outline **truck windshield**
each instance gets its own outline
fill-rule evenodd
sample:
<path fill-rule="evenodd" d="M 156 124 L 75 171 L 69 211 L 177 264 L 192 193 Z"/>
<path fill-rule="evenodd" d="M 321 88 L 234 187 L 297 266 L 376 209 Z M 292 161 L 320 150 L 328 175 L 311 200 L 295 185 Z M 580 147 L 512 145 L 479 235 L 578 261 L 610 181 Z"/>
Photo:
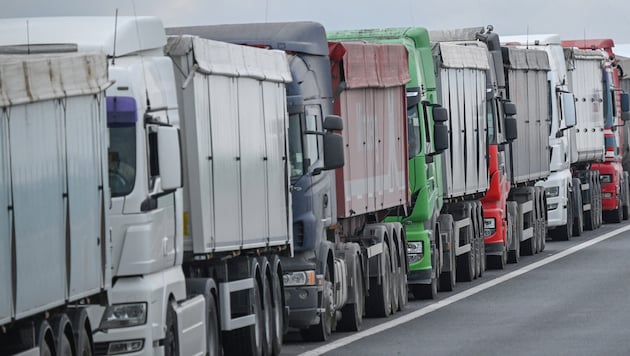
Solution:
<path fill-rule="evenodd" d="M 107 120 L 110 138 L 110 146 L 108 151 L 109 165 L 109 183 L 112 197 L 118 197 L 130 194 L 133 190 L 135 182 L 136 172 L 136 133 L 135 126 L 137 119 L 137 112 L 135 100 L 129 97 L 107 97 Z"/>
<path fill-rule="evenodd" d="M 418 109 L 417 104 L 407 108 L 408 140 L 408 147 L 409 159 L 411 159 L 420 153 L 421 146 L 420 129 L 420 125 Z"/>
<path fill-rule="evenodd" d="M 301 115 L 297 113 L 289 115 L 289 157 L 290 161 L 291 177 L 298 177 L 304 174 L 304 163 L 301 127 Z"/>

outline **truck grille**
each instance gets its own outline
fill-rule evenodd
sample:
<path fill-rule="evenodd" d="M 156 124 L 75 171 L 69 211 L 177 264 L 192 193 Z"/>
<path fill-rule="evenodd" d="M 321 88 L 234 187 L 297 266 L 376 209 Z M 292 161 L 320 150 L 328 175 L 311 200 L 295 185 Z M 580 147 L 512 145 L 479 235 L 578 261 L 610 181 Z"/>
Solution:
<path fill-rule="evenodd" d="M 303 246 L 304 242 L 304 227 L 302 222 L 298 222 L 298 223 L 293 224 L 293 233 L 294 245 L 295 247 L 299 247 Z"/>
<path fill-rule="evenodd" d="M 107 342 L 103 342 L 105 343 L 94 343 L 94 355 L 97 356 L 106 356 L 109 348 L 109 343 Z"/>

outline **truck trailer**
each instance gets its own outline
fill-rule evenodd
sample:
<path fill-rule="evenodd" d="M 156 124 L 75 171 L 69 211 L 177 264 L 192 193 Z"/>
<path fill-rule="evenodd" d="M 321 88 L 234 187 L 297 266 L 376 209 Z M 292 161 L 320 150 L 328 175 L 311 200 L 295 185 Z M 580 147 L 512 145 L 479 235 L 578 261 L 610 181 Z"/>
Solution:
<path fill-rule="evenodd" d="M 329 46 L 322 25 L 310 22 L 296 22 L 188 27 L 167 29 L 170 34 L 190 33 L 205 38 L 259 47 L 284 50 L 288 53 L 293 82 L 287 88 L 290 136 L 289 141 L 295 257 L 283 259 L 284 287 L 289 312 L 289 326 L 296 329 L 308 340 L 326 340 L 334 329 L 355 330 L 360 328 L 363 315 L 386 316 L 405 306 L 407 293 L 406 275 L 405 234 L 401 223 L 383 221 L 393 211 L 403 210 L 408 200 L 405 160 L 404 97 L 403 87 L 408 78 L 394 69 L 406 63 L 406 56 L 401 49 L 349 47 L 339 44 Z M 320 140 L 322 127 L 338 130 L 345 126 L 343 147 L 339 152 L 323 147 Z M 325 162 L 341 152 L 345 153 L 346 164 L 343 169 L 329 170 Z M 331 114 L 350 116 L 340 119 Z"/>
<path fill-rule="evenodd" d="M 21 30 L 25 23 L 23 19 L 0 20 L 0 44 L 7 46 L 21 45 L 40 48 L 44 51 L 99 52 L 108 55 L 108 76 L 114 83 L 103 100 L 108 114 L 111 201 L 105 203 L 109 206 L 112 269 L 108 269 L 114 279 L 106 308 L 92 308 L 94 313 L 104 315 L 94 326 L 95 355 L 130 353 L 136 355 L 279 354 L 287 312 L 282 284 L 283 268 L 279 257 L 292 255 L 291 204 L 288 155 L 288 121 L 286 91 L 291 75 L 285 53 L 211 41 L 189 36 L 167 38 L 160 20 L 149 17 L 40 18 L 28 20 L 30 36 L 28 42 Z"/>
<path fill-rule="evenodd" d="M 604 150 L 596 147 L 603 137 L 601 130 L 594 128 L 601 122 L 586 123 L 584 117 L 580 120 L 576 111 L 579 100 L 568 85 L 567 67 L 559 36 L 552 34 L 544 35 L 502 36 L 501 40 L 506 46 L 532 49 L 547 52 L 550 68 L 548 75 L 551 124 L 549 133 L 550 151 L 549 155 L 551 174 L 541 185 L 545 187 L 547 200 L 547 227 L 550 237 L 555 240 L 567 240 L 574 236 L 580 236 L 584 229 L 593 229 L 599 226 L 601 214 L 599 210 L 599 179 L 587 168 L 591 159 L 601 159 Z M 587 125 L 591 136 L 592 148 L 588 149 L 578 144 L 578 135 L 585 134 Z M 591 150 L 590 158 L 583 154 L 580 162 L 578 150 Z"/>
<path fill-rule="evenodd" d="M 601 204 L 602 216 L 606 222 L 619 222 L 628 218 L 628 211 L 630 204 L 630 198 L 628 188 L 628 174 L 623 168 L 622 163 L 624 137 L 623 133 L 624 119 L 628 119 L 629 106 L 627 93 L 623 92 L 620 86 L 619 73 L 613 50 L 614 42 L 610 39 L 594 39 L 590 40 L 570 40 L 562 41 L 563 47 L 567 48 L 565 55 L 569 69 L 569 81 L 575 91 L 585 91 L 592 96 L 592 91 L 587 79 L 583 79 L 585 75 L 594 75 L 599 81 L 599 86 L 594 87 L 600 91 L 601 108 L 603 112 L 599 113 L 604 122 L 604 141 L 605 149 L 604 162 L 597 162 L 591 165 L 591 169 L 599 173 L 601 189 Z M 586 69 L 586 58 L 589 52 L 579 52 L 570 48 L 578 48 L 600 54 L 600 66 L 595 69 L 590 68 Z M 588 69 L 601 72 L 597 73 L 581 72 Z M 582 87 L 585 83 L 587 88 Z"/>
<path fill-rule="evenodd" d="M 0 202 L 4 208 L 0 218 L 0 355 L 93 355 L 92 332 L 99 327 L 100 317 L 88 312 L 91 305 L 105 306 L 109 304 L 108 291 L 112 285 L 111 256 L 108 168 L 106 125 L 107 119 L 105 89 L 110 85 L 105 55 L 68 53 L 52 55 L 38 53 L 41 48 L 34 49 L 28 56 L 26 47 L 0 48 L 0 81 L 2 85 L 0 97 Z"/>
<path fill-rule="evenodd" d="M 328 32 L 328 37 L 333 40 L 356 41 L 369 43 L 400 44 L 407 48 L 410 80 L 406 85 L 407 110 L 408 165 L 411 199 L 406 215 L 402 214 L 388 218 L 403 223 L 407 237 L 408 285 L 415 297 L 436 297 L 440 277 L 441 257 L 444 246 L 441 242 L 438 219 L 442 201 L 441 158 L 440 153 L 447 147 L 448 137 L 447 127 L 444 123 L 447 114 L 437 103 L 437 98 L 431 49 L 426 28 L 402 28 L 400 29 L 378 29 Z M 454 278 L 454 274 L 446 273 L 444 278 Z"/>
<path fill-rule="evenodd" d="M 548 132 L 547 101 L 544 95 L 548 65 L 546 58 L 532 53 L 502 51 L 498 34 L 489 26 L 486 31 L 483 27 L 430 32 L 431 38 L 443 42 L 451 42 L 469 46 L 480 46 L 487 49 L 487 54 L 490 65 L 487 86 L 488 126 L 495 127 L 495 132 L 488 131 L 488 173 L 490 180 L 488 192 L 482 199 L 484 218 L 485 250 L 490 267 L 502 269 L 507 262 L 517 262 L 521 254 L 531 255 L 544 250 L 546 235 L 546 214 L 544 189 L 535 185 L 549 175 L 548 150 Z M 521 137 L 517 139 L 517 131 Z"/>

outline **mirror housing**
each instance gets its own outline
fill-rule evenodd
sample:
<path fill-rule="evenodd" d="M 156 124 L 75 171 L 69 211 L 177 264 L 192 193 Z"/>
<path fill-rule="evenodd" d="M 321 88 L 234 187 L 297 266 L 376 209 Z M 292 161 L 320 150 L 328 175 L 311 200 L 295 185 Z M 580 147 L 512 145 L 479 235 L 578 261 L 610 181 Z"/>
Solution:
<path fill-rule="evenodd" d="M 625 122 L 629 120 L 630 120 L 630 96 L 627 92 L 622 92 L 621 95 L 621 100 L 622 120 Z"/>
<path fill-rule="evenodd" d="M 517 122 L 517 118 L 512 115 L 505 118 L 505 138 L 507 142 L 511 142 L 517 139 L 518 135 Z M 516 106 L 512 103 L 508 103 L 510 104 L 515 107 Z"/>
<path fill-rule="evenodd" d="M 343 129 L 343 120 L 340 116 L 334 115 L 327 115 L 324 120 L 323 124 L 323 128 L 326 130 L 333 131 L 342 131 Z"/>
<path fill-rule="evenodd" d="M 565 124 L 567 128 L 575 127 L 576 122 L 575 99 L 573 93 L 562 93 L 562 101 L 563 115 L 565 120 Z"/>
<path fill-rule="evenodd" d="M 157 145 L 159 172 L 162 190 L 167 191 L 174 190 L 182 187 L 182 173 L 181 152 L 180 133 L 178 128 L 167 126 L 161 126 L 157 128 Z"/>
<path fill-rule="evenodd" d="M 516 105 L 510 101 L 504 101 L 503 103 L 503 107 L 505 115 L 508 116 L 514 116 L 517 114 Z"/>
<path fill-rule="evenodd" d="M 344 165 L 344 149 L 343 138 L 340 134 L 328 133 L 323 136 L 324 164 L 323 170 L 330 170 L 343 167 Z"/>
<path fill-rule="evenodd" d="M 444 123 L 439 123 L 434 125 L 434 150 L 436 153 L 440 153 L 444 151 L 449 148 L 449 141 L 448 128 Z M 446 111 L 446 109 L 443 110 Z"/>
<path fill-rule="evenodd" d="M 448 111 L 446 108 L 439 106 L 433 106 L 432 109 L 432 114 L 434 122 L 439 123 L 443 123 L 448 121 Z"/>

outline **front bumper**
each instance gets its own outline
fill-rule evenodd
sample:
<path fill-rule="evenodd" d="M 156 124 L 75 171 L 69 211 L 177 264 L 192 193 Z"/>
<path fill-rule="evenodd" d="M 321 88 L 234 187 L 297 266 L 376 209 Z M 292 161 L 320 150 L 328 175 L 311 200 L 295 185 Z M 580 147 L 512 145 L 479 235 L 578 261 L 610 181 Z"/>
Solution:
<path fill-rule="evenodd" d="M 490 243 L 486 242 L 485 245 L 485 251 L 486 255 L 497 255 L 499 256 L 503 254 L 504 249 L 504 245 L 503 241 L 499 241 L 499 242 Z"/>
<path fill-rule="evenodd" d="M 185 280 L 181 268 L 178 266 L 165 271 L 140 277 L 124 277 L 117 280 L 110 292 L 110 303 L 115 304 L 137 302 L 147 302 L 147 320 L 145 324 L 131 327 L 102 330 L 97 330 L 93 333 L 96 355 L 106 355 L 110 344 L 130 340 L 143 340 L 143 348 L 135 352 L 125 353 L 120 355 L 131 356 L 142 356 L 163 355 L 164 351 L 161 341 L 165 338 L 164 325 L 166 306 L 169 295 L 173 295 L 178 300 L 183 300 L 185 296 Z M 95 330 L 99 325 L 94 325 Z"/>
<path fill-rule="evenodd" d="M 554 172 L 544 181 L 536 183 L 536 186 L 541 186 L 545 188 L 555 187 L 559 187 L 559 195 L 555 197 L 551 197 L 547 196 L 547 227 L 552 229 L 559 226 L 565 226 L 567 223 L 567 205 L 568 201 L 567 190 L 569 183 L 572 179 L 572 176 L 569 170 L 564 170 L 562 171 Z M 548 207 L 552 207 L 556 206 L 555 210 Z M 574 189 L 579 189 L 579 187 L 574 187 Z"/>
<path fill-rule="evenodd" d="M 318 306 L 322 290 L 321 286 L 300 286 L 298 287 L 285 287 L 284 290 L 286 303 L 289 308 L 289 327 L 300 328 L 304 328 L 317 323 L 320 315 Z"/>

